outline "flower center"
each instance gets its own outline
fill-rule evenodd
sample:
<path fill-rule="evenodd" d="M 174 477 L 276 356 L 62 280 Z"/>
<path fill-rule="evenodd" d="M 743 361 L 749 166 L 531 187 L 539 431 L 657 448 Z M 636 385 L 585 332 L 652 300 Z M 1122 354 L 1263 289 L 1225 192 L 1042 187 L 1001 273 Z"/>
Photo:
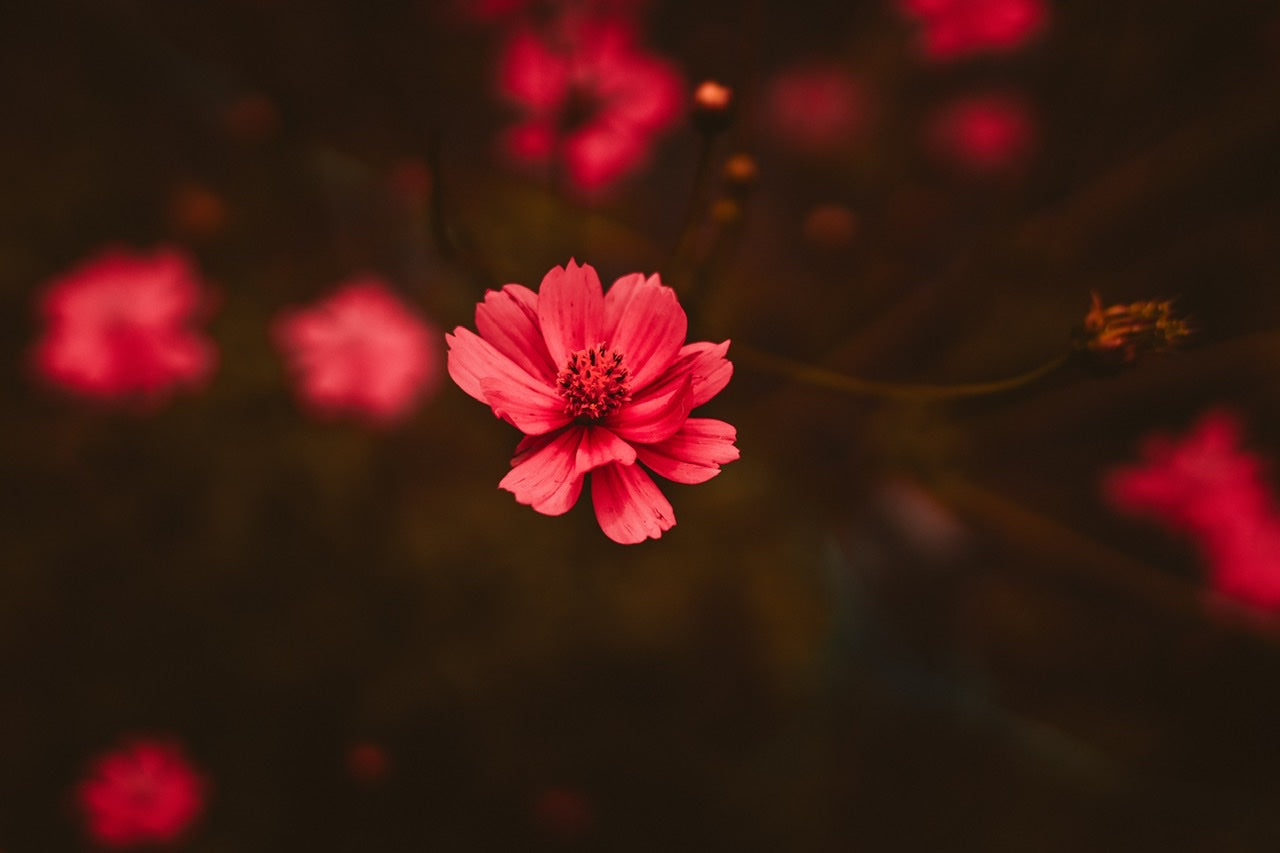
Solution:
<path fill-rule="evenodd" d="M 557 375 L 558 392 L 566 401 L 565 413 L 577 418 L 599 420 L 630 400 L 627 369 L 623 365 L 623 356 L 602 343 L 594 347 L 576 351 L 569 358 L 566 366 Z"/>

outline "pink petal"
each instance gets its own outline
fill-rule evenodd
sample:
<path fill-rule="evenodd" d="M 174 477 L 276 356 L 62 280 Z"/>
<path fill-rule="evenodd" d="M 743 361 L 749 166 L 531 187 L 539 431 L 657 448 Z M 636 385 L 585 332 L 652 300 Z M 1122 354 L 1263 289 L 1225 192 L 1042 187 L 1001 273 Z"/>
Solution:
<path fill-rule="evenodd" d="M 720 473 L 720 465 L 739 459 L 739 451 L 734 445 L 737 430 L 729 424 L 715 419 L 689 418 L 676 434 L 657 444 L 638 446 L 636 450 L 639 461 L 658 474 L 673 481 L 690 484 L 705 482 Z"/>
<path fill-rule="evenodd" d="M 728 383 L 733 373 L 733 365 L 725 356 L 730 342 L 727 340 L 719 344 L 700 342 L 689 344 L 680 349 L 676 363 L 667 372 L 672 375 L 686 373 L 690 376 L 692 387 L 692 407 L 701 406 L 717 395 Z"/>
<path fill-rule="evenodd" d="M 577 351 L 603 342 L 604 302 L 600 281 L 595 269 L 589 265 L 578 265 L 571 259 L 566 267 L 554 267 L 543 279 L 539 289 L 538 314 L 542 332 L 552 363 L 559 365 Z"/>
<path fill-rule="evenodd" d="M 469 395 L 490 405 L 495 413 L 528 434 L 541 434 L 565 425 L 571 420 L 564 410 L 564 402 L 546 382 L 529 374 L 501 353 L 491 344 L 463 327 L 458 327 L 452 335 L 445 335 L 449 346 L 448 369 L 451 377 Z"/>
<path fill-rule="evenodd" d="M 482 304 L 477 305 L 475 317 L 478 333 L 500 352 L 531 375 L 554 383 L 559 368 L 550 359 L 539 327 L 537 313 L 538 295 L 520 284 L 508 284 L 499 291 L 488 291 Z"/>
<path fill-rule="evenodd" d="M 541 118 L 536 118 L 515 125 L 502 132 L 500 148 L 518 163 L 532 165 L 546 164 L 551 158 L 555 149 L 557 138 L 557 130 L 554 124 Z"/>
<path fill-rule="evenodd" d="M 690 378 L 686 375 L 672 377 L 664 383 L 650 386 L 645 396 L 626 405 L 606 418 L 605 425 L 627 441 L 642 444 L 651 444 L 663 441 L 673 435 L 685 423 L 692 408 L 692 396 Z"/>
<path fill-rule="evenodd" d="M 514 425 L 527 435 L 541 435 L 566 426 L 573 418 L 565 412 L 564 401 L 542 384 L 516 385 L 501 379 L 485 378 L 481 383 L 488 402 L 496 415 Z"/>
<path fill-rule="evenodd" d="M 603 189 L 640 165 L 647 155 L 645 141 L 629 126 L 619 126 L 601 120 L 566 137 L 563 144 L 563 154 L 569 175 L 576 186 L 587 192 L 595 192 Z"/>
<path fill-rule="evenodd" d="M 635 544 L 647 538 L 658 538 L 675 524 L 673 509 L 651 478 L 637 465 L 609 464 L 593 472 L 591 490 L 595 513 L 603 531 L 610 539 L 621 544 Z"/>
<path fill-rule="evenodd" d="M 584 429 L 584 434 L 578 449 L 575 470 L 577 474 L 583 474 L 607 464 L 615 462 L 625 465 L 632 465 L 637 459 L 637 450 L 608 429 L 595 426 L 589 426 Z"/>
<path fill-rule="evenodd" d="M 500 92 L 515 102 L 537 112 L 550 112 L 559 108 L 568 96 L 569 78 L 569 64 L 563 55 L 552 50 L 549 44 L 530 29 L 524 29 L 515 33 L 505 45 L 499 64 L 497 85 Z"/>
<path fill-rule="evenodd" d="M 680 351 L 687 332 L 687 319 L 673 289 L 662 285 L 657 274 L 646 278 L 638 273 L 618 278 L 604 298 L 606 338 L 615 351 L 622 353 L 630 373 L 632 394 L 642 390 L 663 373 Z"/>
<path fill-rule="evenodd" d="M 584 431 L 574 427 L 551 435 L 528 437 L 522 440 L 512 461 L 512 470 L 499 482 L 499 487 L 513 493 L 517 501 L 547 515 L 560 515 L 568 511 L 577 501 L 583 484 L 583 475 L 575 471 L 575 464 L 579 445 Z"/>

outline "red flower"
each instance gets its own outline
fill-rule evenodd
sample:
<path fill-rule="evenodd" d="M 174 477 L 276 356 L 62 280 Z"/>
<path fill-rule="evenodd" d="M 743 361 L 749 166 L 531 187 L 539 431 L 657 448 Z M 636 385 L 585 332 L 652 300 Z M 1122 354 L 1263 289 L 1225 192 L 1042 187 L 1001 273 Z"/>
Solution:
<path fill-rule="evenodd" d="M 920 47 L 927 59 L 942 61 L 984 51 L 1004 52 L 1017 49 L 1040 33 L 1048 22 L 1048 8 L 1043 0 L 900 0 L 899 5 L 904 14 L 917 20 L 921 24 Z"/>
<path fill-rule="evenodd" d="M 490 406 L 494 413 L 525 433 L 500 487 L 512 492 L 518 501 L 548 515 L 561 515 L 577 502 L 587 473 L 592 473 L 592 497 L 597 519 L 607 536 L 623 545 L 657 537 L 675 524 L 673 509 L 640 464 L 665 478 L 684 483 L 702 483 L 719 473 L 721 464 L 738 459 L 735 428 L 719 420 L 689 417 L 690 411 L 714 397 L 729 381 L 733 367 L 725 357 L 729 342 L 684 344 L 688 321 L 673 292 L 654 275 L 631 274 L 618 279 L 604 295 L 595 268 L 570 262 L 566 268 L 554 267 L 543 279 L 538 294 L 516 283 L 488 293 L 475 312 L 478 335 L 460 326 L 449 336 L 449 374 L 466 393 Z"/>
<path fill-rule="evenodd" d="M 931 141 L 940 156 L 975 172 L 984 173 L 996 172 L 1018 164 L 1031 152 L 1035 138 L 1035 130 L 1026 105 L 1016 97 L 999 94 L 984 94 L 962 98 L 946 106 L 935 115 L 931 127 Z"/>
<path fill-rule="evenodd" d="M 217 360 L 212 344 L 192 327 L 205 298 L 189 258 L 179 250 L 165 247 L 147 256 L 112 248 L 49 283 L 37 303 L 46 328 L 34 351 L 34 364 L 38 374 L 51 383 L 80 394 L 101 399 L 117 399 L 139 395 L 158 401 L 179 385 L 197 385 L 209 377 Z"/>
<path fill-rule="evenodd" d="M 1209 412 L 1185 437 L 1177 440 L 1162 435 L 1149 438 L 1142 447 L 1143 464 L 1116 469 L 1106 476 L 1103 487 L 1111 503 L 1127 513 L 1150 516 L 1195 538 L 1209 562 L 1214 587 L 1224 594 L 1261 607 L 1280 608 L 1280 512 L 1262 477 L 1263 463 L 1257 456 L 1241 450 L 1239 421 L 1226 411 Z"/>
<path fill-rule="evenodd" d="M 111 847 L 124 847 L 153 843 L 166 843 L 176 841 L 202 811 L 207 785 L 176 744 L 162 740 L 140 739 L 97 757 L 77 789 L 77 798 L 86 818 L 88 832 L 94 841 Z"/>
<path fill-rule="evenodd" d="M 296 392 L 304 404 L 322 417 L 351 413 L 376 423 L 389 424 L 406 417 L 417 400 L 436 389 L 439 379 L 438 355 L 433 343 L 437 333 L 405 307 L 379 278 L 368 276 L 348 280 L 324 301 L 306 308 L 283 312 L 276 320 L 273 331 L 277 346 L 282 350 L 295 379 Z"/>
<path fill-rule="evenodd" d="M 587 192 L 598 192 L 643 164 L 654 137 L 678 120 L 683 106 L 683 83 L 671 63 L 636 48 L 632 29 L 620 19 L 581 20 L 569 17 L 553 39 L 527 28 L 518 31 L 508 40 L 499 64 L 498 90 L 526 113 L 524 120 L 507 130 L 501 143 L 507 154 L 519 163 L 543 166 L 560 159 L 572 184 Z"/>

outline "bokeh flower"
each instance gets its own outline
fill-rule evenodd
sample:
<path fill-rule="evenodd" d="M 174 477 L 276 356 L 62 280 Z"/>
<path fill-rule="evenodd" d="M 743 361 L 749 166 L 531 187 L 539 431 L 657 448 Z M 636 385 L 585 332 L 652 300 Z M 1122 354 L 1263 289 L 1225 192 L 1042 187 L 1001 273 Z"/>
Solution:
<path fill-rule="evenodd" d="M 448 336 L 450 375 L 466 393 L 490 406 L 495 414 L 525 433 L 500 487 L 512 492 L 518 501 L 550 516 L 566 513 L 577 501 L 589 472 L 594 510 L 603 531 L 616 542 L 630 544 L 659 536 L 675 524 L 674 511 L 645 469 L 680 483 L 701 483 L 720 473 L 720 465 L 738 459 L 735 428 L 720 420 L 689 417 L 691 410 L 715 397 L 729 381 L 733 367 L 725 356 L 730 342 L 684 344 L 688 320 L 673 291 L 653 276 L 636 273 L 619 278 L 605 294 L 594 267 L 570 263 L 553 269 L 543 279 L 538 293 L 516 283 L 488 293 L 476 309 L 477 334 L 461 326 Z"/>
<path fill-rule="evenodd" d="M 210 376 L 216 364 L 216 352 L 211 342 L 195 328 L 208 299 L 188 256 L 177 248 L 161 248 L 149 254 L 137 254 L 121 249 L 110 249 L 48 283 L 37 302 L 45 329 L 34 351 L 34 366 L 40 377 L 54 385 L 87 397 L 108 400 L 143 398 L 157 402 L 178 387 L 198 385 Z"/>
<path fill-rule="evenodd" d="M 899 9 L 919 25 L 919 47 L 924 56 L 933 61 L 945 61 L 980 52 L 1006 52 L 1020 48 L 1043 31 L 1048 21 L 1049 11 L 1045 0 L 900 0 Z"/>
<path fill-rule="evenodd" d="M 1280 512 L 1263 476 L 1263 460 L 1241 448 L 1241 428 L 1237 416 L 1221 409 L 1208 412 L 1186 435 L 1177 440 L 1164 435 L 1151 436 L 1142 444 L 1142 463 L 1111 470 L 1104 480 L 1104 491 L 1111 504 L 1125 513 L 1150 517 L 1172 529 L 1192 536 L 1208 560 L 1213 588 L 1231 597 L 1263 608 L 1280 608 Z"/>
<path fill-rule="evenodd" d="M 305 406 L 320 416 L 354 415 L 373 423 L 391 424 L 405 418 L 420 399 L 437 389 L 440 377 L 439 358 L 435 344 L 437 332 L 405 306 L 381 279 L 364 275 L 344 282 L 327 298 L 311 306 L 282 312 L 272 328 L 275 342 L 284 355 L 295 382 L 296 393 Z"/>
<path fill-rule="evenodd" d="M 1033 149 L 1036 133 L 1029 109 L 1021 99 L 1011 95 L 989 93 L 966 96 L 944 106 L 935 114 L 929 127 L 930 142 L 939 157 L 972 172 L 982 174 L 1000 172 L 1023 163 Z"/>
<path fill-rule="evenodd" d="M 550 35 L 526 26 L 509 37 L 499 63 L 498 91 L 523 111 L 524 117 L 502 135 L 502 149 L 517 163 L 540 167 L 559 162 L 573 186 L 587 193 L 599 192 L 645 163 L 656 136 L 679 120 L 684 104 L 682 79 L 672 63 L 637 47 L 634 28 L 621 18 L 580 19 L 569 17 Z"/>
<path fill-rule="evenodd" d="M 764 130 L 785 145 L 803 153 L 839 152 L 847 148 L 868 126 L 872 109 L 870 96 L 864 82 L 844 68 L 831 64 L 810 64 L 789 69 L 780 73 L 769 82 L 764 99 Z"/>
<path fill-rule="evenodd" d="M 96 843 L 119 848 L 150 844 L 165 844 L 178 840 L 203 810 L 208 786 L 177 744 L 167 740 L 137 739 L 96 757 L 77 789 L 77 801 L 83 812 L 88 833 Z"/>

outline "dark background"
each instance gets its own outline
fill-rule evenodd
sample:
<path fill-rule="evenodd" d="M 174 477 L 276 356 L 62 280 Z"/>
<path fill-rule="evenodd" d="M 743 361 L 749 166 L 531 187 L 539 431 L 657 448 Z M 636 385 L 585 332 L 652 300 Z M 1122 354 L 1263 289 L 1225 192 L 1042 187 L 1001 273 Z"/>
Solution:
<path fill-rule="evenodd" d="M 712 75 L 736 87 L 743 112 L 714 153 L 752 152 L 761 182 L 698 271 L 662 268 L 680 229 L 700 140 L 685 126 L 661 140 L 651 168 L 604 199 L 579 200 L 501 166 L 491 139 L 513 117 L 490 90 L 500 28 L 468 24 L 437 3 L 51 1 L 8 11 L 0 34 L 0 461 L 0 845 L 8 853 L 78 849 L 84 842 L 70 792 L 89 758 L 132 732 L 176 735 L 215 788 L 186 850 L 1280 850 L 1280 631 L 1273 620 L 1206 599 L 1203 563 L 1188 541 L 1106 510 L 1097 482 L 1153 429 L 1181 431 L 1210 405 L 1241 411 L 1252 450 L 1278 458 L 1280 17 L 1254 0 L 1058 0 L 1045 36 L 1015 53 L 929 66 L 912 53 L 911 28 L 883 3 L 654 3 L 646 20 L 651 47 L 679 61 L 689 81 Z M 316 422 L 296 406 L 266 330 L 278 309 L 314 299 L 354 271 L 379 271 L 442 329 L 465 323 L 485 287 L 512 280 L 531 285 L 571 256 L 596 266 L 605 282 L 636 269 L 708 287 L 690 339 L 723 339 L 887 381 L 964 382 L 1013 375 L 1062 353 L 1095 288 L 1111 301 L 1173 296 L 1199 329 L 1192 345 L 1105 380 L 1069 369 L 1021 392 L 944 406 L 857 399 L 752 370 L 741 361 L 732 385 L 699 413 L 736 424 L 743 458 L 702 487 L 663 484 L 680 521 L 662 540 L 624 549 L 602 536 L 586 501 L 562 518 L 541 517 L 496 488 L 519 435 L 450 383 L 395 430 Z M 146 248 L 170 241 L 188 247 L 221 300 L 210 330 L 222 358 L 211 387 L 150 412 L 88 405 L 41 386 L 27 371 L 38 286 L 110 243 Z M 875 93 L 876 116 L 856 150 L 819 157 L 791 152 L 763 127 L 761 91 L 777 70 L 818 58 L 842 63 Z M 928 115 L 952 96 L 991 89 L 1022 93 L 1036 114 L 1039 145 L 1024 169 L 981 178 L 946 167 L 919 140 Z M 802 226 L 813 207 L 833 202 L 856 213 L 853 239 L 816 244 Z M 346 769 L 346 749 L 362 739 L 382 745 L 392 765 L 382 782 L 361 785 Z M 215 195 L 222 214 L 205 221 L 180 204 L 193 187 Z M 438 193 L 405 188 L 393 178 L 406 161 L 428 170 Z M 903 493 L 932 510 L 903 511 Z"/>

